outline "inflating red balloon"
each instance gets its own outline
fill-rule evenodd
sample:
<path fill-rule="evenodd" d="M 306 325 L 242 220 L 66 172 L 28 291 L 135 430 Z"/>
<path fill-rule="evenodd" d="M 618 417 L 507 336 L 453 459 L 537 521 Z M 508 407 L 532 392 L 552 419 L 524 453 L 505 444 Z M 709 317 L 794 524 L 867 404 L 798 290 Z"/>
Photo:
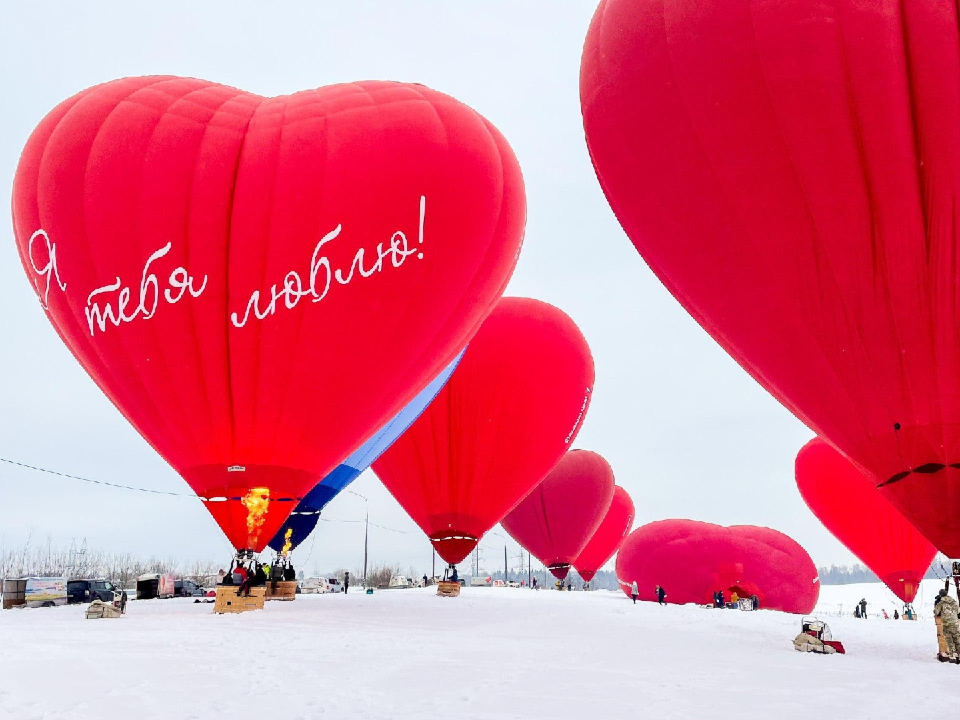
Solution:
<path fill-rule="evenodd" d="M 601 567 L 615 554 L 632 527 L 635 511 L 634 504 L 628 493 L 618 485 L 614 490 L 614 494 L 608 511 L 597 529 L 573 564 L 585 582 L 590 582 Z"/>
<path fill-rule="evenodd" d="M 615 484 L 613 472 L 606 460 L 596 453 L 585 450 L 574 450 L 567 453 L 526 498 L 502 520 L 502 525 L 513 538 L 538 559 L 559 579 L 564 579 L 572 565 L 602 522 L 613 500 Z"/>
<path fill-rule="evenodd" d="M 956 209 L 960 203 L 960 110 L 957 69 L 960 58 L 956 6 L 931 0 L 900 2 L 754 2 L 747 0 L 603 0 L 595 16 L 585 43 L 581 74 L 581 103 L 588 145 L 600 182 L 619 220 L 646 262 L 694 318 L 758 381 L 812 429 L 877 478 L 882 491 L 935 546 L 953 557 L 960 554 L 960 336 L 956 294 L 960 271 Z"/>
<path fill-rule="evenodd" d="M 828 530 L 871 570 L 905 603 L 912 603 L 920 584 L 937 551 L 875 488 L 875 482 L 823 440 L 816 438 L 805 445 L 797 455 L 795 469 L 797 484 L 803 499 Z"/>
<path fill-rule="evenodd" d="M 449 563 L 459 563 L 469 554 L 480 538 L 536 486 L 574 440 L 589 403 L 594 377 L 593 363 L 587 343 L 573 321 L 559 309 L 534 299 L 503 298 L 481 327 L 446 385 L 419 418 L 372 466 L 378 477 L 430 539 L 439 555 Z"/>
<path fill-rule="evenodd" d="M 28 139 L 14 180 L 13 223 L 23 266 L 53 326 L 83 367 L 131 423 L 198 493 L 235 547 L 259 550 L 272 537 L 298 498 L 419 392 L 466 344 L 502 292 L 515 264 L 524 225 L 525 200 L 519 167 L 506 141 L 486 120 L 456 100 L 419 85 L 379 82 L 338 85 L 270 99 L 204 81 L 169 76 L 120 79 L 85 90 L 52 110 Z"/>
<path fill-rule="evenodd" d="M 819 594 L 819 582 L 816 568 L 806 551 L 789 537 L 772 529 L 753 526 L 736 526 L 726 527 L 690 520 L 672 519 L 650 523 L 635 530 L 624 540 L 616 560 L 617 577 L 622 589 L 629 596 L 632 582 L 637 581 L 640 599 L 656 600 L 655 586 L 661 585 L 667 593 L 667 602 L 678 604 L 712 604 L 714 591 L 723 590 L 728 601 L 734 591 L 741 597 L 758 596 L 761 608 L 808 614 L 815 607 Z"/>

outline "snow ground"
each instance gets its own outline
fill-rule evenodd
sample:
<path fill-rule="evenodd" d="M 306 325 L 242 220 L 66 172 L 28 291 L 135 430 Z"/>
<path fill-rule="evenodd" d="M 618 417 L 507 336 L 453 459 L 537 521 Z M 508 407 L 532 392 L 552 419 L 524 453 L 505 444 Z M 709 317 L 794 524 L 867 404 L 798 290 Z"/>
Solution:
<path fill-rule="evenodd" d="M 210 604 L 195 604 L 189 599 L 130 602 L 126 618 L 86 622 L 82 606 L 0 612 L 0 719 L 47 720 L 123 717 L 174 720 L 197 718 L 337 718 L 497 720 L 615 717 L 809 719 L 811 711 L 842 719 L 938 716 L 960 699 L 960 666 L 936 663 L 933 621 L 902 622 L 828 618 L 835 636 L 847 646 L 847 656 L 820 656 L 797 653 L 790 643 L 799 630 L 799 617 L 772 612 L 756 613 L 631 603 L 623 594 L 605 591 L 564 593 L 502 588 L 466 588 L 459 599 L 437 598 L 429 589 L 298 597 L 294 603 L 268 603 L 264 611 L 215 617 Z M 852 604 L 881 585 L 823 587 L 821 607 L 825 613 L 842 603 Z"/>

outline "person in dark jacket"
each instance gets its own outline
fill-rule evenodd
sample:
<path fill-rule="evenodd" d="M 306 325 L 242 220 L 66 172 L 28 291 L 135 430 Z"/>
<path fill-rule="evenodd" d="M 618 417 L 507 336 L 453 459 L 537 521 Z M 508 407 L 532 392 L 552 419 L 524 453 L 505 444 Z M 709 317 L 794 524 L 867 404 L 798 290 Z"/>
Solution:
<path fill-rule="evenodd" d="M 860 609 L 860 614 L 861 618 L 866 619 L 867 617 L 867 601 L 863 597 L 859 603 Z"/>
<path fill-rule="evenodd" d="M 343 583 L 344 587 L 344 591 L 345 595 L 348 591 L 349 587 L 349 572 L 344 571 L 344 579 Z"/>
<path fill-rule="evenodd" d="M 723 589 L 719 590 L 718 590 L 717 594 L 718 602 L 718 607 L 720 608 L 724 608 L 724 599 L 725 601 Z"/>
<path fill-rule="evenodd" d="M 266 586 L 268 578 L 263 565 L 257 562 L 255 566 L 255 571 L 253 574 L 253 579 L 252 586 Z"/>
<path fill-rule="evenodd" d="M 288 562 L 286 566 L 283 571 L 283 579 L 286 581 L 296 581 L 296 573 L 295 569 L 292 564 L 292 562 Z"/>
<path fill-rule="evenodd" d="M 661 606 L 665 604 L 665 600 L 666 594 L 664 589 L 659 585 L 656 586 L 656 591 L 658 602 Z"/>

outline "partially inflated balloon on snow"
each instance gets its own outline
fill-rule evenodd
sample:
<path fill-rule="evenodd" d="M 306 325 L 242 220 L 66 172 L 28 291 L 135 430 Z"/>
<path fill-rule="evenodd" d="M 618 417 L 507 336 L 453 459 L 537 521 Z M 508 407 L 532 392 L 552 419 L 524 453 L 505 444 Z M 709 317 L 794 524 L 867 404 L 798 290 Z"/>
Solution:
<path fill-rule="evenodd" d="M 617 551 L 626 536 L 632 528 L 635 511 L 633 502 L 628 493 L 621 487 L 617 486 L 614 490 L 614 494 L 609 508 L 601 523 L 575 561 L 573 565 L 584 581 L 590 582 L 598 571 Z"/>
<path fill-rule="evenodd" d="M 439 555 L 450 564 L 463 561 L 483 535 L 533 489 L 562 456 L 576 436 L 588 406 L 595 373 L 588 345 L 577 326 L 566 314 L 545 302 L 524 298 L 503 298 L 477 333 L 447 384 L 413 425 L 373 464 L 373 469 L 390 492 L 427 535 Z"/>
<path fill-rule="evenodd" d="M 650 523 L 635 530 L 624 540 L 616 560 L 617 577 L 622 589 L 629 596 L 632 582 L 637 582 L 640 600 L 656 600 L 656 585 L 664 587 L 667 602 L 678 604 L 713 604 L 713 592 L 723 590 L 728 601 L 733 592 L 746 599 L 756 594 L 762 608 L 795 613 L 810 613 L 815 606 L 819 595 L 819 579 L 815 565 L 804 549 L 787 535 L 768 528 L 753 526 L 722 526 L 690 520 L 672 519 Z"/>
<path fill-rule="evenodd" d="M 275 533 L 298 499 L 416 396 L 463 349 L 501 295 L 515 265 L 524 227 L 525 203 L 520 167 L 503 137 L 480 115 L 452 98 L 416 84 L 371 82 L 337 85 L 270 99 L 201 80 L 172 77 L 142 77 L 112 81 L 83 91 L 52 110 L 29 137 L 14 179 L 12 207 L 16 241 L 26 273 L 59 337 L 117 408 L 200 496 L 236 548 L 260 550 Z"/>
<path fill-rule="evenodd" d="M 875 480 L 867 476 L 850 461 L 821 439 L 816 438 L 805 445 L 797 455 L 795 467 L 797 485 L 805 502 L 826 528 L 872 571 L 905 603 L 912 603 L 920 584 L 937 551 L 875 487 Z"/>
<path fill-rule="evenodd" d="M 611 467 L 599 454 L 586 450 L 574 450 L 567 453 L 526 498 L 502 520 L 502 525 L 513 538 L 538 559 L 559 579 L 565 578 L 570 568 L 597 530 L 609 509 L 614 496 L 615 481 Z"/>
<path fill-rule="evenodd" d="M 671 293 L 734 359 L 801 420 L 874 477 L 884 495 L 943 553 L 960 557 L 960 326 L 958 322 L 960 167 L 960 42 L 957 5 L 939 0 L 796 2 L 756 2 L 749 0 L 603 0 L 593 20 L 583 50 L 580 87 L 586 141 L 603 191 L 633 244 Z"/>

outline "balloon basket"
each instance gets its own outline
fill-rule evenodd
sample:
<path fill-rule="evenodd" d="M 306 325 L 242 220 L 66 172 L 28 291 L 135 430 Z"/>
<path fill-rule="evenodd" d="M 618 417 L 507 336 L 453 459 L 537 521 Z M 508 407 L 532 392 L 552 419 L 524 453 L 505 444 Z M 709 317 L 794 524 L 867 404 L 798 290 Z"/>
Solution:
<path fill-rule="evenodd" d="M 460 593 L 460 585 L 458 582 L 448 581 L 441 581 L 437 583 L 437 596 L 444 597 L 458 597 Z"/>
<path fill-rule="evenodd" d="M 272 583 L 268 581 L 265 590 L 265 600 L 292 601 L 296 599 L 296 595 L 297 581 L 277 581 L 275 590 Z"/>
<path fill-rule="evenodd" d="M 231 613 L 240 613 L 255 610 L 263 609 L 264 605 L 266 588 L 262 586 L 250 588 L 248 596 L 237 596 L 238 586 L 222 586 L 217 586 L 214 613 L 218 614 Z"/>

